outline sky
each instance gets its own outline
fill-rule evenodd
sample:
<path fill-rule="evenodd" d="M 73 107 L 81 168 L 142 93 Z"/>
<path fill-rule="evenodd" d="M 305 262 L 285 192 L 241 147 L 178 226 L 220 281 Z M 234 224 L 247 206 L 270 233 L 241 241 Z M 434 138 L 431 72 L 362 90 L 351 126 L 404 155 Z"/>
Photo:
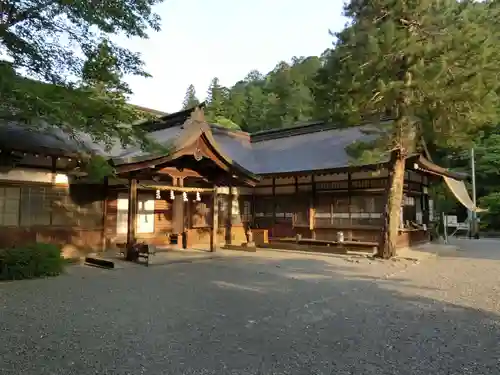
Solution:
<path fill-rule="evenodd" d="M 342 16 L 343 0 L 167 0 L 154 8 L 162 19 L 162 32 L 151 31 L 149 40 L 133 39 L 118 39 L 121 45 L 140 53 L 152 78 L 130 77 L 126 78 L 134 93 L 130 101 L 135 104 L 170 113 L 180 110 L 187 87 L 191 84 L 195 86 L 198 98 L 203 100 L 213 77 L 218 77 L 222 85 L 229 87 L 246 76 L 248 72 L 255 69 L 266 74 L 281 60 L 289 61 L 294 56 L 318 55 L 331 46 L 332 40 L 328 30 L 339 31 L 344 27 L 345 20 Z"/>

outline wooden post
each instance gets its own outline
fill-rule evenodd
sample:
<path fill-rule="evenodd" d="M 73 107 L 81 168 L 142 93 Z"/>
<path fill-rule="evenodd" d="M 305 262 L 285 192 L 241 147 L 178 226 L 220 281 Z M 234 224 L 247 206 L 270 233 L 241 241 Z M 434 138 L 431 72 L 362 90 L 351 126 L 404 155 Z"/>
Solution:
<path fill-rule="evenodd" d="M 214 186 L 214 188 L 212 196 L 212 223 L 210 235 L 210 251 L 212 252 L 216 252 L 217 244 L 218 221 L 218 209 L 217 190 L 217 186 Z"/>
<path fill-rule="evenodd" d="M 137 211 L 137 179 L 130 177 L 129 179 L 128 202 L 127 230 L 127 249 L 130 249 L 135 242 L 136 238 L 136 233 Z"/>
<path fill-rule="evenodd" d="M 177 247 L 182 247 L 182 241 L 185 230 L 185 203 L 183 200 L 183 192 L 175 194 L 175 197 L 172 203 L 173 204 L 172 211 L 172 227 L 174 238 L 176 237 Z M 173 187 L 183 187 L 183 178 L 179 177 L 174 177 L 173 182 Z"/>
<path fill-rule="evenodd" d="M 255 188 L 252 188 L 251 208 L 251 228 L 254 229 L 256 228 L 255 212 L 255 207 L 256 199 Z"/>
<path fill-rule="evenodd" d="M 101 250 L 104 251 L 106 250 L 107 241 L 106 240 L 107 226 L 108 204 L 109 185 L 109 181 L 108 177 L 104 177 L 103 191 L 104 195 L 103 199 L 102 218 L 102 245 Z"/>
<path fill-rule="evenodd" d="M 312 175 L 311 178 L 311 197 L 309 213 L 309 221 L 312 239 L 316 239 L 315 224 L 316 200 L 316 185 L 314 175 Z"/>
<path fill-rule="evenodd" d="M 352 189 L 352 173 L 349 171 L 347 172 L 348 176 L 348 208 L 347 208 L 349 220 L 348 218 L 348 224 L 351 228 L 352 224 Z M 350 230 L 349 231 L 349 240 L 353 240 L 353 233 L 352 229 Z"/>
<path fill-rule="evenodd" d="M 295 197 L 294 211 L 294 215 L 292 219 L 292 228 L 295 228 L 297 223 L 297 219 L 300 214 L 301 206 L 299 194 L 298 181 L 298 177 L 294 175 L 294 181 L 295 189 L 294 193 Z M 295 235 L 297 234 L 295 230 Z"/>
<path fill-rule="evenodd" d="M 276 203 L 277 205 L 276 198 L 276 186 L 275 179 L 273 176 L 272 181 L 272 214 L 271 229 L 271 233 L 272 237 L 276 237 L 276 233 L 275 235 L 276 229 Z"/>
<path fill-rule="evenodd" d="M 232 184 L 229 184 L 228 189 L 229 187 L 229 191 L 227 197 L 226 196 L 227 202 L 227 214 L 225 226 L 225 244 L 227 245 L 231 245 L 232 243 L 232 216 L 233 202 L 234 198 L 233 193 Z"/>

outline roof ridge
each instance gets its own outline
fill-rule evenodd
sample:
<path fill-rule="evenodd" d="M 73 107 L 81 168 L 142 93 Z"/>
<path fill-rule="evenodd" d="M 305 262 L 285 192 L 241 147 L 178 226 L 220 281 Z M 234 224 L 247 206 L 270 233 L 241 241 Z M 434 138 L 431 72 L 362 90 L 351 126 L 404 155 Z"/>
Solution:
<path fill-rule="evenodd" d="M 146 121 L 137 125 L 136 126 L 147 132 L 151 132 L 165 129 L 170 128 L 184 124 L 184 123 L 196 109 L 203 109 L 206 105 L 205 101 L 195 106 L 178 112 L 158 117 L 158 118 Z"/>
<path fill-rule="evenodd" d="M 251 141 L 252 143 L 275 139 L 283 138 L 287 137 L 313 133 L 325 130 L 329 130 L 334 129 L 342 130 L 342 127 L 338 128 L 335 124 L 323 121 L 308 122 L 310 123 L 301 124 L 285 128 L 274 129 L 261 131 L 250 134 Z"/>
<path fill-rule="evenodd" d="M 250 138 L 250 133 L 247 132 L 243 130 L 231 129 L 218 124 L 208 122 L 209 128 L 213 131 L 220 132 L 228 135 L 233 136 L 236 138 L 241 138 L 249 140 Z"/>

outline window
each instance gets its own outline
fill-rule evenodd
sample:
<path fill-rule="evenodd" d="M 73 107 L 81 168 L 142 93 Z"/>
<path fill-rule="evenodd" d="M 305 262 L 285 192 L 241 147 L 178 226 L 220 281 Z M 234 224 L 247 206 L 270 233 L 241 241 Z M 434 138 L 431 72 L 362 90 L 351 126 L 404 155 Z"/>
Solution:
<path fill-rule="evenodd" d="M 136 233 L 154 233 L 154 219 L 155 199 L 147 195 L 139 195 L 137 199 L 138 203 L 136 219 Z M 120 194 L 117 201 L 117 225 L 116 232 L 119 234 L 126 234 L 128 230 L 128 196 L 125 194 Z"/>
<path fill-rule="evenodd" d="M 21 226 L 26 226 L 51 225 L 51 201 L 49 191 L 47 190 L 51 188 L 40 186 L 23 186 L 21 189 L 21 220 L 20 222 Z"/>
<path fill-rule="evenodd" d="M 319 227 L 323 226 L 364 225 L 370 226 L 373 225 L 380 225 L 384 208 L 384 196 L 350 196 L 336 196 L 329 194 L 320 194 L 318 200 L 315 212 L 315 224 Z"/>
<path fill-rule="evenodd" d="M 351 199 L 350 215 L 351 225 L 382 225 L 382 218 L 384 210 L 385 202 L 384 196 L 353 196 Z"/>
<path fill-rule="evenodd" d="M 296 203 L 297 199 L 295 195 L 276 195 L 275 198 L 275 223 L 292 223 L 294 214 L 296 209 Z"/>
<path fill-rule="evenodd" d="M 274 205 L 275 203 L 272 197 L 266 196 L 256 196 L 254 203 L 255 204 L 254 209 L 254 224 L 256 228 L 268 228 L 273 223 L 273 219 Z"/>
<path fill-rule="evenodd" d="M 241 213 L 242 220 L 243 222 L 250 223 L 252 220 L 251 201 L 246 199 L 242 200 L 242 215 Z"/>
<path fill-rule="evenodd" d="M 18 226 L 19 222 L 19 215 L 20 193 L 20 187 L 0 187 L 0 226 Z"/>
<path fill-rule="evenodd" d="M 403 197 L 402 208 L 402 212 L 403 218 L 402 222 L 403 226 L 404 227 L 408 226 L 410 222 L 416 223 L 418 221 L 417 214 L 417 201 L 414 196 L 410 196 L 404 195 Z"/>
<path fill-rule="evenodd" d="M 70 198 L 67 189 L 63 188 L 54 188 L 52 192 L 52 225 L 57 226 L 70 226 L 75 224 L 74 215 L 74 210 L 73 203 Z"/>

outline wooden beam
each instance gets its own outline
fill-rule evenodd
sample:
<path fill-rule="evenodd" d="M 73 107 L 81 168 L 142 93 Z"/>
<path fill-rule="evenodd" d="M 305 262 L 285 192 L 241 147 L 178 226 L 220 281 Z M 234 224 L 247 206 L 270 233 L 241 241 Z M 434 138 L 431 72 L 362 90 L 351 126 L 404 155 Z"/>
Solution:
<path fill-rule="evenodd" d="M 213 192 L 213 188 L 199 188 L 195 187 L 173 186 L 159 185 L 151 184 L 139 184 L 139 188 L 155 190 L 167 191 L 171 190 L 177 192 L 184 192 L 189 193 L 198 192 L 202 193 Z"/>
<path fill-rule="evenodd" d="M 128 202 L 127 230 L 127 249 L 130 249 L 135 242 L 136 238 L 137 209 L 137 180 L 133 175 L 129 179 Z"/>
<path fill-rule="evenodd" d="M 192 177 L 203 178 L 203 176 L 199 173 L 193 170 L 189 169 L 184 169 L 181 171 L 178 169 L 174 167 L 165 167 L 161 169 L 153 172 L 160 174 L 170 175 L 172 177 Z"/>

